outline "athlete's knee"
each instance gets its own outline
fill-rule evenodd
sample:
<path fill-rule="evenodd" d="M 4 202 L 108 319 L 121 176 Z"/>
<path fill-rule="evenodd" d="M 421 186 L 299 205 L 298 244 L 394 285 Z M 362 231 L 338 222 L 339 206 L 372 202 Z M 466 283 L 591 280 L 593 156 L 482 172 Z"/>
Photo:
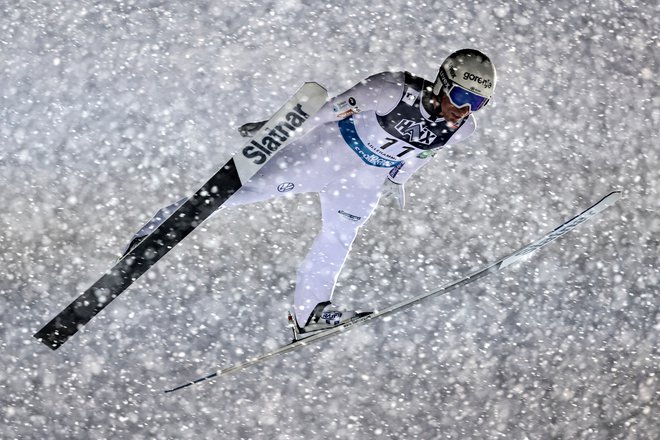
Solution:
<path fill-rule="evenodd" d="M 349 248 L 357 236 L 359 225 L 343 222 L 324 222 L 322 227 L 321 234 L 329 239 L 345 248 Z"/>

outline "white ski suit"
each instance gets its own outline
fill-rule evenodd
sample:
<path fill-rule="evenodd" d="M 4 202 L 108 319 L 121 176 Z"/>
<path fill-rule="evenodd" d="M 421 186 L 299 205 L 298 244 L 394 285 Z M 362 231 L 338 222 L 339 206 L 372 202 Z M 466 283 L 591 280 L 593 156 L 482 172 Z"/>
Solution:
<path fill-rule="evenodd" d="M 325 104 L 313 120 L 307 122 L 315 126 L 304 135 L 279 152 L 246 184 L 224 203 L 227 208 L 277 197 L 285 194 L 315 192 L 320 196 L 322 215 L 322 228 L 312 245 L 298 272 L 294 298 L 294 308 L 298 323 L 305 323 L 316 305 L 331 299 L 337 278 L 359 229 L 367 220 L 376 207 L 386 178 L 397 184 L 402 184 L 444 146 L 467 138 L 475 129 L 475 118 L 471 115 L 456 126 L 446 123 L 442 118 L 432 122 L 429 115 L 421 104 L 422 93 L 431 83 L 406 72 L 384 72 L 370 77 Z"/>
<path fill-rule="evenodd" d="M 315 192 L 320 196 L 322 215 L 322 227 L 298 271 L 294 299 L 294 308 L 298 323 L 305 324 L 317 304 L 330 301 L 337 278 L 359 229 L 367 220 L 376 207 L 387 178 L 390 185 L 402 185 L 438 151 L 445 146 L 465 139 L 475 131 L 475 122 L 473 114 L 454 125 L 441 118 L 433 120 L 422 104 L 422 95 L 430 91 L 432 83 L 407 72 L 383 72 L 370 77 L 343 93 L 329 100 L 307 125 L 312 126 L 304 135 L 281 150 L 251 179 L 226 201 L 216 213 L 227 208 L 270 199 L 288 194 Z M 184 199 L 158 212 L 172 213 Z M 137 235 L 155 228 L 158 224 L 147 224 Z"/>

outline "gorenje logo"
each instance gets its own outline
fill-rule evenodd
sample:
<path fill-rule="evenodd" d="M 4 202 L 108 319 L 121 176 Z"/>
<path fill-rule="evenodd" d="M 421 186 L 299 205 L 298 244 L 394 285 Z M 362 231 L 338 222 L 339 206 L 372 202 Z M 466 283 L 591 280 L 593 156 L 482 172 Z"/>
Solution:
<path fill-rule="evenodd" d="M 492 81 L 488 79 L 484 78 L 481 77 L 466 71 L 463 75 L 463 79 L 466 80 L 474 81 L 481 85 L 482 85 L 486 88 L 491 88 L 492 86 Z"/>
<path fill-rule="evenodd" d="M 249 145 L 242 150 L 242 154 L 246 157 L 254 160 L 254 164 L 262 164 L 266 162 L 269 156 L 276 152 L 279 148 L 291 135 L 296 129 L 302 125 L 304 121 L 308 119 L 309 115 L 303 111 L 301 103 L 294 108 L 294 110 L 285 115 L 286 122 L 281 122 L 268 132 L 266 136 L 259 142 L 252 140 Z"/>
<path fill-rule="evenodd" d="M 415 122 L 407 119 L 403 119 L 394 127 L 400 134 L 408 139 L 408 142 L 412 142 L 421 143 L 425 145 L 430 145 L 438 136 L 425 126 L 424 122 Z"/>

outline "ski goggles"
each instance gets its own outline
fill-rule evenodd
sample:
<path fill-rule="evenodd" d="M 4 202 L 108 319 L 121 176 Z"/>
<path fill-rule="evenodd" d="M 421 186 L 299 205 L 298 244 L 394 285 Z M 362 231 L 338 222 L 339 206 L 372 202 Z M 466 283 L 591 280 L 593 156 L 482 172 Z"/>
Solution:
<path fill-rule="evenodd" d="M 489 99 L 476 94 L 465 89 L 454 83 L 446 94 L 453 105 L 458 108 L 461 108 L 467 105 L 472 112 L 479 110 L 488 103 Z"/>
<path fill-rule="evenodd" d="M 439 72 L 438 77 L 450 101 L 455 107 L 460 108 L 468 105 L 471 112 L 477 111 L 483 107 L 489 102 L 489 98 L 484 97 L 468 90 L 453 82 L 448 79 L 444 69 L 441 68 Z M 435 89 L 434 92 L 437 96 L 441 90 Z M 438 80 L 436 80 L 436 87 L 439 87 Z"/>

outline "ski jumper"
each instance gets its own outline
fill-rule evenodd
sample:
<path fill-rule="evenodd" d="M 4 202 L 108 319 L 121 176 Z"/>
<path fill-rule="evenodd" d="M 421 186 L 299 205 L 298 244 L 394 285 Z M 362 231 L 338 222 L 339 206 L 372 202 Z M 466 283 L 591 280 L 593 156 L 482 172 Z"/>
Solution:
<path fill-rule="evenodd" d="M 320 197 L 322 216 L 322 227 L 298 271 L 294 299 L 294 309 L 298 323 L 305 323 L 317 304 L 331 300 L 337 278 L 359 229 L 367 220 L 377 206 L 386 178 L 401 186 L 438 151 L 445 146 L 465 139 L 474 132 L 476 124 L 472 114 L 455 125 L 440 118 L 433 120 L 422 104 L 424 93 L 430 93 L 433 83 L 406 72 L 383 72 L 370 77 L 338 96 L 329 100 L 307 125 L 310 130 L 280 151 L 213 214 L 228 208 L 271 199 L 289 194 L 316 192 Z M 133 240 L 147 235 L 188 199 L 184 198 L 160 211 L 135 235 Z"/>
<path fill-rule="evenodd" d="M 298 322 L 305 323 L 316 305 L 331 300 L 337 278 L 359 229 L 367 220 L 377 206 L 385 178 L 402 185 L 439 150 L 445 146 L 463 140 L 475 131 L 475 121 L 472 114 L 454 126 L 440 118 L 432 120 L 422 104 L 422 96 L 433 84 L 407 72 L 384 72 L 370 77 L 338 96 L 329 100 L 308 124 L 312 125 L 311 130 L 279 152 L 218 210 L 270 199 L 288 194 L 315 192 L 320 196 L 322 215 L 322 227 L 298 271 L 294 297 L 294 308 Z"/>

